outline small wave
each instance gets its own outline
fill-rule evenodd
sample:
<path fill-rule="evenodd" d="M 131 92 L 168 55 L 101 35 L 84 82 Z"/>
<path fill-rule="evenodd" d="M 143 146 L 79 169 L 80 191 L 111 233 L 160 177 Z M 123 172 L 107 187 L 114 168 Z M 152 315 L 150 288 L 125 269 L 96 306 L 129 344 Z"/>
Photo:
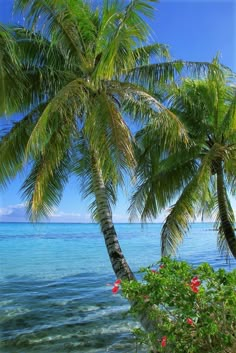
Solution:
<path fill-rule="evenodd" d="M 4 301 L 0 301 L 0 307 L 6 306 L 14 302 L 12 301 L 14 300 L 2 300 Z"/>
<path fill-rule="evenodd" d="M 13 318 L 19 316 L 21 316 L 30 312 L 30 310 L 26 308 L 21 307 L 17 308 L 13 307 L 15 308 L 2 310 L 4 311 L 4 316 L 8 318 L 10 317 Z"/>

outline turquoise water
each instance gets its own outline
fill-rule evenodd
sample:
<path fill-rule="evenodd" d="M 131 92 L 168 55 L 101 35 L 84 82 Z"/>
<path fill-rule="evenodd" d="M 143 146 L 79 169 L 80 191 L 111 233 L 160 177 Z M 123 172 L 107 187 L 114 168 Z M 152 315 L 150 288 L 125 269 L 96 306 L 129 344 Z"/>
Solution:
<path fill-rule="evenodd" d="M 127 315 L 128 303 L 118 294 L 114 296 L 111 292 L 111 287 L 107 285 L 115 280 L 102 237 L 98 226 L 94 224 L 40 224 L 36 225 L 15 223 L 7 224 L 1 223 L 0 228 L 0 279 L 1 283 L 0 296 L 0 326 L 1 334 L 0 353 L 59 353 L 76 352 L 91 353 L 118 352 L 127 353 L 136 352 L 135 341 L 131 332 L 132 328 L 138 325 Z M 141 267 L 158 261 L 160 257 L 160 224 L 147 225 L 142 228 L 139 224 L 118 224 L 117 229 L 123 251 L 132 269 L 136 271 Z M 220 267 L 230 269 L 218 252 L 216 245 L 216 235 L 211 224 L 203 223 L 193 225 L 189 234 L 179 251 L 178 258 L 187 260 L 195 265 L 207 261 L 216 269 Z M 231 268 L 236 268 L 236 262 L 232 259 Z"/>

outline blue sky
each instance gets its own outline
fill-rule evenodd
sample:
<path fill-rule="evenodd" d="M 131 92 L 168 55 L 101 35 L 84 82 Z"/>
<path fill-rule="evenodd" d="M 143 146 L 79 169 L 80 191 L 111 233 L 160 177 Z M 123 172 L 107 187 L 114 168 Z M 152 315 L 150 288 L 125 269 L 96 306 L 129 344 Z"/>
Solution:
<path fill-rule="evenodd" d="M 236 0 L 187 0 L 183 1 L 173 0 L 163 0 L 156 7 L 156 13 L 155 18 L 150 24 L 153 30 L 153 35 L 157 41 L 168 45 L 172 55 L 175 59 L 179 59 L 195 61 L 211 61 L 214 56 L 220 52 L 220 61 L 236 72 Z M 79 187 L 74 179 L 71 179 L 65 190 L 63 198 L 50 220 L 54 222 L 91 222 L 88 210 L 88 203 L 82 199 L 79 193 Z M 25 175 L 20 175 L 9 186 L 7 190 L 1 191 L 0 198 L 0 221 L 26 221 L 25 208 L 19 190 Z M 128 218 L 127 210 L 128 206 L 128 194 L 120 191 L 117 205 L 114 210 L 114 218 L 115 222 L 126 222 Z M 0 0 L 0 21 L 13 23 L 12 8 L 12 0 Z M 165 214 L 159 216 L 156 221 L 163 221 Z M 234 201 L 233 206 L 236 210 L 236 204 Z"/>

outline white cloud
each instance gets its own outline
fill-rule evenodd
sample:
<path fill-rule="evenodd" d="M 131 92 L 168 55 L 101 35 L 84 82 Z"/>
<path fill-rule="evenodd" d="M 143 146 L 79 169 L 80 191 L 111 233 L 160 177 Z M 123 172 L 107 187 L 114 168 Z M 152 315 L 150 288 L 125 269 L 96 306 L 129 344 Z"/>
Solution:
<path fill-rule="evenodd" d="M 25 204 L 21 203 L 23 204 L 10 205 L 5 207 L 0 208 L 0 221 L 3 222 L 28 222 L 29 220 L 27 216 Z M 82 214 L 78 212 L 67 212 L 61 211 L 57 209 L 54 209 L 54 212 L 46 219 L 45 219 L 41 221 L 50 222 L 56 222 L 60 223 L 61 222 L 66 223 L 66 222 L 70 223 L 83 222 L 91 222 L 91 219 L 90 214 Z"/>
<path fill-rule="evenodd" d="M 7 216 L 11 214 L 12 214 L 12 209 L 6 208 L 0 208 L 0 216 Z"/>
<path fill-rule="evenodd" d="M 25 214 L 25 205 L 23 204 L 18 204 L 14 205 L 10 205 L 4 208 L 0 208 L 0 217 L 2 217 L 7 216 L 5 217 L 12 216 L 23 216 L 21 215 Z"/>
<path fill-rule="evenodd" d="M 22 203 L 14 205 L 10 205 L 6 207 L 0 208 L 0 220 L 2 220 L 4 221 L 6 217 L 6 220 L 11 221 L 8 219 L 12 218 L 17 220 L 21 220 L 21 218 L 25 218 L 26 211 L 25 209 L 25 205 Z"/>

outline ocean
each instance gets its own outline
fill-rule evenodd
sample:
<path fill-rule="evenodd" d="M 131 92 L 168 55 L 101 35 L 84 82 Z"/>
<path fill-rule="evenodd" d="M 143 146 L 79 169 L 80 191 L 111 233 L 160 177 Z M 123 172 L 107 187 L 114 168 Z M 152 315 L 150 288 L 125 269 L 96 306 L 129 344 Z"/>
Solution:
<path fill-rule="evenodd" d="M 114 282 L 115 278 L 107 255 L 103 238 L 98 225 L 94 224 L 53 224 L 1 223 L 0 229 L 0 353 L 102 353 L 107 352 L 118 353 L 139 353 L 144 352 L 136 343 L 131 330 L 139 324 L 128 315 L 129 304 L 120 294 L 113 295 L 109 284 Z M 134 272 L 138 271 L 140 267 L 147 266 L 154 263 L 160 259 L 160 224 L 148 224 L 143 227 L 139 224 L 117 224 L 116 227 L 124 254 Z M 211 223 L 197 223 L 192 225 L 191 229 L 177 255 L 179 259 L 186 260 L 195 265 L 208 261 L 215 269 L 224 268 L 228 270 L 236 268 L 236 261 L 232 259 L 230 267 L 218 253 L 217 248 L 216 234 Z"/>

